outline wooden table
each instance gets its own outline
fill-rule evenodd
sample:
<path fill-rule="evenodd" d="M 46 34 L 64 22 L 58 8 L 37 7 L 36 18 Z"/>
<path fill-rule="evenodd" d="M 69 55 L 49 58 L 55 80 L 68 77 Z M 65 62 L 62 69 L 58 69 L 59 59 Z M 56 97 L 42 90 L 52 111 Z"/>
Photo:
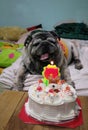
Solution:
<path fill-rule="evenodd" d="M 22 107 L 28 95 L 27 96 L 27 92 L 23 92 L 11 91 L 4 91 L 4 92 L 0 94 L 0 130 L 71 130 L 71 129 L 59 127 L 46 125 L 33 125 L 24 123 L 18 118 L 18 114 Z M 82 108 L 83 118 L 84 122 L 83 125 L 80 126 L 75 128 L 74 130 L 88 130 L 88 97 L 86 97 L 80 96 L 79 98 L 81 101 Z"/>

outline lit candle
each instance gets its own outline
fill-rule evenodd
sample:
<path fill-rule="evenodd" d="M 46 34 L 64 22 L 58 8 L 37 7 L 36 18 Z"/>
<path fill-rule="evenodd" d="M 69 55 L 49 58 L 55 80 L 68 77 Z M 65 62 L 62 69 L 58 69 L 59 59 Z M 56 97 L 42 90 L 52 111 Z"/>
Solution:
<path fill-rule="evenodd" d="M 54 65 L 54 61 L 51 61 L 50 64 L 53 65 Z"/>

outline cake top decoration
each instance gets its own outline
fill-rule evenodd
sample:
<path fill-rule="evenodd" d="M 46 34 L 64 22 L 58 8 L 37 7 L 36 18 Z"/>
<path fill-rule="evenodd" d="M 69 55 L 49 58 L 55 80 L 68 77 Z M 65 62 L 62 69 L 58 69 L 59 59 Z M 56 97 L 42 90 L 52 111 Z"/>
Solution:
<path fill-rule="evenodd" d="M 46 86 L 50 83 L 53 83 L 51 82 L 56 83 L 60 78 L 60 68 L 59 68 L 55 65 L 54 64 L 53 60 L 52 62 L 51 60 L 51 64 L 49 64 L 43 68 L 43 70 L 42 74 L 44 78 L 43 77 L 43 82 L 44 82 Z"/>

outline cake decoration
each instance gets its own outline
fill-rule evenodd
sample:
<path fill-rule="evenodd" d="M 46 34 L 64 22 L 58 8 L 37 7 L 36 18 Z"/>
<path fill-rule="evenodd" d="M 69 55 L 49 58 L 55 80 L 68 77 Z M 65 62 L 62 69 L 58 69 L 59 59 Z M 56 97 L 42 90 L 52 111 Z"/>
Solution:
<path fill-rule="evenodd" d="M 43 83 L 47 84 L 45 85 L 48 86 L 49 84 L 50 83 L 58 83 L 58 82 L 60 78 L 60 67 L 59 69 L 56 65 L 55 66 L 53 61 L 52 60 L 50 65 L 49 63 L 46 67 L 44 67 L 42 74 L 44 78 L 43 79 Z"/>

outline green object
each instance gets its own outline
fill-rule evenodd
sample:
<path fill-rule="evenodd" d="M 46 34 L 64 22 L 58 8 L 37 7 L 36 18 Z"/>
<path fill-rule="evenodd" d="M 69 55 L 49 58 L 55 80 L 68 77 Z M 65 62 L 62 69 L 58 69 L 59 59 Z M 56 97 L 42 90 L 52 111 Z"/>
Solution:
<path fill-rule="evenodd" d="M 4 68 L 9 66 L 14 62 L 22 55 L 21 51 L 23 47 L 23 44 L 16 44 L 5 42 L 0 42 L 0 67 L 3 67 Z"/>
<path fill-rule="evenodd" d="M 53 28 L 55 28 L 55 31 L 59 37 L 63 38 L 72 39 L 73 39 L 88 40 L 88 26 L 84 23 L 63 23 L 59 25 L 57 25 Z"/>
<path fill-rule="evenodd" d="M 43 78 L 43 82 L 47 87 L 49 84 L 49 80 L 48 80 L 45 78 Z"/>

